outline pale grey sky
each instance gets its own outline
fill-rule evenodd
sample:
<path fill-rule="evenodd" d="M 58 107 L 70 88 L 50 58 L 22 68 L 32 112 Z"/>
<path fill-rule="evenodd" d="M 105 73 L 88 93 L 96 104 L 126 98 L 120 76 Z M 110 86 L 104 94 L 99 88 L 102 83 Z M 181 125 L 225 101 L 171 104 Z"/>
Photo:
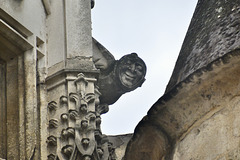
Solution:
<path fill-rule="evenodd" d="M 132 133 L 138 123 L 147 113 L 150 108 L 163 94 L 171 75 L 189 25 L 197 2 L 197 0 L 118 0 L 95 0 L 95 6 L 92 10 L 92 19 L 93 37 L 95 38 L 113 54 L 116 59 L 120 59 L 123 55 L 135 52 L 144 60 L 147 66 L 147 71 L 146 80 L 142 86 L 142 87 L 135 90 L 122 96 L 115 104 L 111 105 L 108 113 L 102 115 L 102 129 L 103 133 L 108 135 Z"/>

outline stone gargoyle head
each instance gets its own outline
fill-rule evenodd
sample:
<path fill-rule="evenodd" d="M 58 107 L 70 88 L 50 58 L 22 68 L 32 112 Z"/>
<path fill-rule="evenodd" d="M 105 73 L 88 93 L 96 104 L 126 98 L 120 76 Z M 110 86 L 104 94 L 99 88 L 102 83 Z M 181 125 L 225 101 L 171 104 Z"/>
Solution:
<path fill-rule="evenodd" d="M 128 92 L 134 90 L 138 87 L 140 87 L 145 80 L 146 70 L 146 66 L 143 60 L 135 53 L 131 53 L 124 56 L 119 60 L 116 63 L 114 70 L 116 78 L 116 79 L 123 90 L 127 91 Z"/>

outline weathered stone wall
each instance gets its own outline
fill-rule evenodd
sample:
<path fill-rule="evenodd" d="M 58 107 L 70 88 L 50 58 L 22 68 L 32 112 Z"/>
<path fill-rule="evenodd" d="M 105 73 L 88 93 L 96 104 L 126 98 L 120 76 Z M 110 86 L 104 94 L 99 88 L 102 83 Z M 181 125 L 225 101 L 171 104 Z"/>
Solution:
<path fill-rule="evenodd" d="M 158 160 L 159 158 L 174 159 L 215 159 L 235 153 L 239 144 L 240 139 L 238 135 L 239 129 L 238 125 L 239 109 L 239 75 L 240 77 L 239 70 L 240 53 L 238 49 L 219 59 L 213 63 L 209 64 L 208 68 L 204 68 L 184 81 L 183 83 L 179 84 L 175 91 L 161 97 L 150 110 L 147 115 L 138 125 L 135 130 L 133 137 L 128 144 L 126 153 L 125 160 L 136 159 L 145 159 Z M 152 141 L 153 137 L 157 140 Z M 155 132 L 155 136 L 151 134 Z M 159 147 L 152 147 L 156 145 Z M 167 139 L 163 141 L 165 137 Z"/>
<path fill-rule="evenodd" d="M 240 42 L 240 23 L 239 21 L 240 17 L 239 13 L 240 9 L 240 0 L 232 0 L 228 1 L 222 0 L 210 0 L 212 1 L 204 0 L 199 0 L 192 19 L 186 36 L 183 44 L 171 78 L 167 87 L 166 92 L 170 91 L 177 84 L 185 79 L 197 70 L 208 65 L 210 63 L 216 59 L 226 54 L 230 51 L 240 47 Z"/>
<path fill-rule="evenodd" d="M 224 108 L 220 110 L 210 117 L 205 117 L 199 125 L 194 126 L 190 132 L 186 135 L 185 135 L 177 142 L 174 155 L 174 160 L 190 159 L 199 160 L 220 160 L 224 159 L 228 160 L 230 159 L 235 160 L 240 159 L 240 122 L 239 118 L 240 112 L 240 100 L 238 95 L 232 99 Z"/>

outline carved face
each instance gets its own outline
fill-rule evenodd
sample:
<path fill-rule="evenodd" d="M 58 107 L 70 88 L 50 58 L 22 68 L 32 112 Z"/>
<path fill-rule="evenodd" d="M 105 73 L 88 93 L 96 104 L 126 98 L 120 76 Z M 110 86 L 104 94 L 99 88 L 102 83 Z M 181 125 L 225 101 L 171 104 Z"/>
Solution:
<path fill-rule="evenodd" d="M 120 59 L 119 70 L 119 78 L 121 82 L 125 87 L 130 88 L 136 87 L 137 84 L 139 87 L 144 79 L 146 71 L 146 67 L 144 63 L 137 55 L 138 54 L 133 53 L 132 54 L 124 56 L 124 57 Z"/>

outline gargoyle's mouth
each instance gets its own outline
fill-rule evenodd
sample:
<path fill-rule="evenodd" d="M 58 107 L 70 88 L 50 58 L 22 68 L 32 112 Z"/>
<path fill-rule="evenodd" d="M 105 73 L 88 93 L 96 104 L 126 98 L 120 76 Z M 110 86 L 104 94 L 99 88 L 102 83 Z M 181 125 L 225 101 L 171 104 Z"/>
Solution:
<path fill-rule="evenodd" d="M 130 80 L 134 80 L 136 77 L 136 76 L 132 74 L 133 73 L 127 71 L 126 73 L 125 71 L 125 74 L 126 78 Z"/>

